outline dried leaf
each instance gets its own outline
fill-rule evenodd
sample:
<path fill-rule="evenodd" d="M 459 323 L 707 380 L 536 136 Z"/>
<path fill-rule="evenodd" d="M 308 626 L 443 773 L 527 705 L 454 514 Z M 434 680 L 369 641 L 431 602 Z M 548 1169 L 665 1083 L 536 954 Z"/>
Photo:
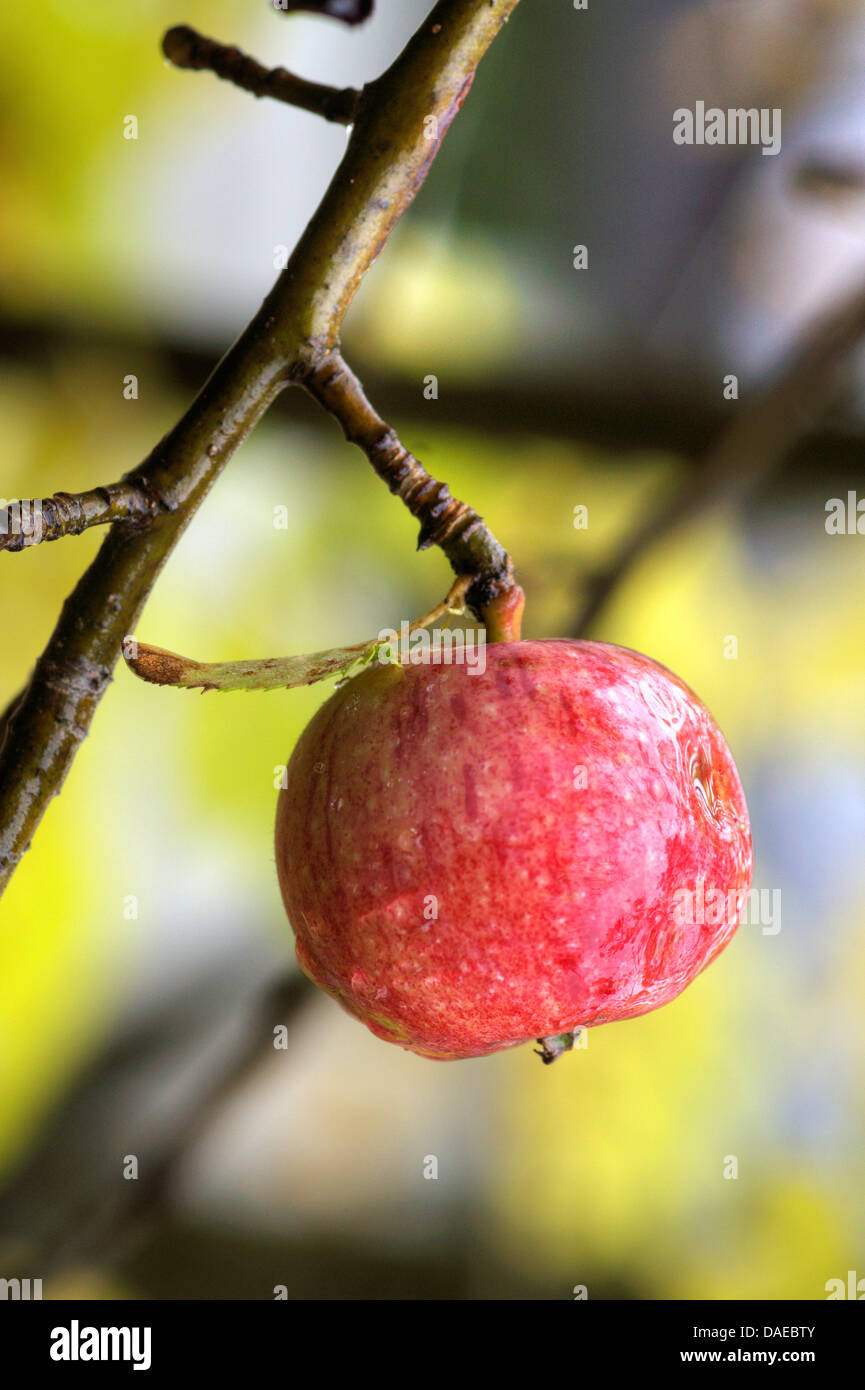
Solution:
<path fill-rule="evenodd" d="M 128 666 L 140 679 L 157 685 L 191 689 L 230 691 L 283 689 L 312 684 L 336 676 L 341 681 L 347 680 L 375 661 L 399 666 L 400 658 L 393 646 L 393 636 L 380 636 L 370 641 L 315 653 L 278 658 L 205 663 L 144 643 L 131 636 L 124 638 L 122 652 Z M 465 595 L 472 582 L 472 575 L 457 577 L 444 599 L 425 615 L 409 625 L 410 633 L 453 614 L 462 616 L 465 606 Z"/>
<path fill-rule="evenodd" d="M 280 658 L 204 663 L 128 638 L 123 642 L 123 654 L 129 668 L 140 678 L 150 683 L 181 688 L 224 691 L 285 689 L 310 684 L 336 676 L 346 680 L 375 660 L 385 643 L 379 640 L 318 652 Z"/>

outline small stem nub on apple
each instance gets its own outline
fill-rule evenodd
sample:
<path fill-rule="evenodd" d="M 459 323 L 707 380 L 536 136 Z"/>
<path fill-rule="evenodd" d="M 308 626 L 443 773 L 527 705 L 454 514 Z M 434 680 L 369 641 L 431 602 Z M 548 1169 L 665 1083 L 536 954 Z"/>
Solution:
<path fill-rule="evenodd" d="M 518 585 L 513 585 L 490 602 L 483 611 L 482 616 L 486 628 L 487 640 L 491 642 L 513 642 L 521 640 L 521 624 L 525 603 L 525 594 Z"/>
<path fill-rule="evenodd" d="M 577 1027 L 572 1031 L 537 1039 L 540 1047 L 534 1051 L 539 1055 L 545 1065 L 551 1064 L 566 1052 L 572 1050 L 583 1029 Z"/>

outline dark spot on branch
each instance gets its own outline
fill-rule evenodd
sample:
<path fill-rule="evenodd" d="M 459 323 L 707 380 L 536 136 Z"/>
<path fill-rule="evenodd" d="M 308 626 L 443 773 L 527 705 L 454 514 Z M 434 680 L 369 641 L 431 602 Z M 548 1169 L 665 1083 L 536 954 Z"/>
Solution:
<path fill-rule="evenodd" d="M 282 14 L 290 14 L 294 12 L 309 12 L 339 20 L 349 25 L 353 25 L 364 22 L 373 12 L 373 0 L 272 0 L 273 8 Z"/>

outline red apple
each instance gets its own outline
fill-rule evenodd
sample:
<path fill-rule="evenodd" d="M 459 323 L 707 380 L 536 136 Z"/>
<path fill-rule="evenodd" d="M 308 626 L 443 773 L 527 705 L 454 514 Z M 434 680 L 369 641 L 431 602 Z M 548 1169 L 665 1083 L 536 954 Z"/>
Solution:
<path fill-rule="evenodd" d="M 547 1060 L 582 1026 L 635 1017 L 670 1001 L 719 953 L 735 931 L 750 884 L 752 857 L 747 809 L 735 765 L 721 733 L 705 707 L 678 677 L 645 656 L 608 644 L 572 641 L 526 641 L 489 645 L 484 672 L 458 664 L 376 665 L 338 689 L 312 719 L 293 752 L 277 807 L 276 856 L 280 884 L 303 970 L 378 1036 L 426 1056 L 446 1059 L 483 1055 L 533 1039 L 548 1039 Z M 723 903 L 723 911 L 704 911 L 709 900 Z"/>

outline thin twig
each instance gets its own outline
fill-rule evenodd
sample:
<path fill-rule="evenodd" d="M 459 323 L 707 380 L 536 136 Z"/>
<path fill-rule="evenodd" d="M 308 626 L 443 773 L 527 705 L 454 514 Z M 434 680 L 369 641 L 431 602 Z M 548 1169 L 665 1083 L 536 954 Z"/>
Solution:
<path fill-rule="evenodd" d="M 189 25 L 178 25 L 167 31 L 161 44 L 166 58 L 178 68 L 209 71 L 257 97 L 269 97 L 318 115 L 330 121 L 350 126 L 356 117 L 361 92 L 353 88 L 340 89 L 306 80 L 289 72 L 283 67 L 268 69 L 237 47 L 226 45 L 201 34 Z"/>
<path fill-rule="evenodd" d="M 361 383 L 337 352 L 333 352 L 302 379 L 302 385 L 340 424 L 347 440 L 361 448 L 380 477 L 420 523 L 418 550 L 437 545 L 444 551 L 456 574 L 476 576 L 466 595 L 466 603 L 479 618 L 494 599 L 513 586 L 513 565 L 509 556 L 473 509 L 451 496 L 448 486 L 432 477 L 400 441 L 395 431 L 378 415 L 365 396 Z"/>
<path fill-rule="evenodd" d="M 43 543 L 78 534 L 93 526 L 120 521 L 139 521 L 155 515 L 159 508 L 159 500 L 150 494 L 144 484 L 125 480 L 76 494 L 58 492 L 51 497 L 11 502 L 0 510 L 0 550 L 15 552 Z"/>
<path fill-rule="evenodd" d="M 412 632 L 427 628 L 447 615 L 460 616 L 464 613 L 466 604 L 466 597 L 473 581 L 473 576 L 465 575 L 457 578 L 443 600 L 420 618 L 410 623 L 409 630 Z"/>

